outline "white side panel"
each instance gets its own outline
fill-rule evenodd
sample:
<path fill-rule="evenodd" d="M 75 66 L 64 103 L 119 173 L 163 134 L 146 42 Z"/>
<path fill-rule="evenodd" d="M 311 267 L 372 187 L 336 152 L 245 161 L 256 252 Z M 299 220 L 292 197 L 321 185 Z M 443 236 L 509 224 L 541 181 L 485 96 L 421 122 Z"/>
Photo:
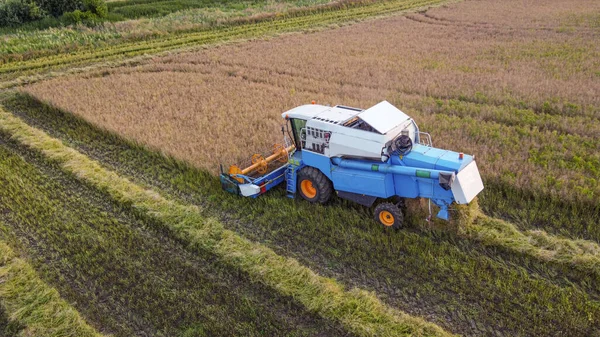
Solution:
<path fill-rule="evenodd" d="M 340 156 L 370 158 L 381 158 L 383 146 L 380 142 L 371 140 L 363 139 L 343 134 L 333 133 L 329 147 L 329 157 L 336 157 Z"/>
<path fill-rule="evenodd" d="M 466 204 L 473 200 L 473 198 L 483 190 L 484 186 L 475 161 L 473 161 L 456 174 L 456 178 L 452 185 L 451 189 L 455 199 L 458 204 Z"/>
<path fill-rule="evenodd" d="M 260 187 L 252 184 L 241 184 L 240 186 L 239 184 L 240 191 L 242 195 L 243 196 L 247 197 L 248 196 L 256 195 L 256 194 L 260 193 Z"/>

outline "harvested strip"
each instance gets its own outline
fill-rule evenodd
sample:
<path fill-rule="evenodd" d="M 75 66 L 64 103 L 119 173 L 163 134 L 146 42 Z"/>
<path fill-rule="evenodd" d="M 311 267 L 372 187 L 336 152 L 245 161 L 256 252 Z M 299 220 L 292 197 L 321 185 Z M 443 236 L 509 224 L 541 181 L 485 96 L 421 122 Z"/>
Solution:
<path fill-rule="evenodd" d="M 283 294 L 291 296 L 308 308 L 327 318 L 340 322 L 351 332 L 361 336 L 400 336 L 404 335 L 421 336 L 445 336 L 450 335 L 438 326 L 386 306 L 371 293 L 357 289 L 347 291 L 335 281 L 321 277 L 292 259 L 281 257 L 268 248 L 240 237 L 232 231 L 224 230 L 220 222 L 202 217 L 197 206 L 186 206 L 165 199 L 155 192 L 141 187 L 119 176 L 39 130 L 32 128 L 3 110 L 0 110 L 0 128 L 22 143 L 45 154 L 49 158 L 56 161 L 82 179 L 111 194 L 116 200 L 130 204 L 137 209 L 149 214 L 171 227 L 175 234 L 195 247 L 213 251 L 225 261 L 241 269 L 256 279 L 278 290 Z"/>
<path fill-rule="evenodd" d="M 481 241 L 484 245 L 505 247 L 510 250 L 533 256 L 543 261 L 560 263 L 581 271 L 594 273 L 596 277 L 600 277 L 600 246 L 595 242 L 587 240 L 575 240 L 551 235 L 541 230 L 531 230 L 521 231 L 514 225 L 506 221 L 488 216 L 482 213 L 477 203 L 473 202 L 467 207 L 466 214 L 462 214 L 462 228 L 469 238 Z"/>
<path fill-rule="evenodd" d="M 0 301 L 9 316 L 9 321 L 16 321 L 24 327 L 17 335 L 22 336 L 39 336 L 84 337 L 88 336 L 99 337 L 103 335 L 87 324 L 77 311 L 61 298 L 58 292 L 40 280 L 35 271 L 23 260 L 15 256 L 14 252 L 5 243 L 0 241 Z"/>

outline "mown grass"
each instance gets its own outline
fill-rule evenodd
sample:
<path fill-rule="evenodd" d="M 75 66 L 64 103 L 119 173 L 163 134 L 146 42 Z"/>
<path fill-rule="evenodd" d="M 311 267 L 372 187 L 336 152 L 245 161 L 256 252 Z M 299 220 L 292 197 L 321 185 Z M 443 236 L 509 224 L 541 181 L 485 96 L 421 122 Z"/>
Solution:
<path fill-rule="evenodd" d="M 33 263 L 43 277 L 56 286 L 92 322 L 117 336 L 147 335 L 160 336 L 186 335 L 201 336 L 315 336 L 348 335 L 340 327 L 317 317 L 296 304 L 290 299 L 276 294 L 249 279 L 244 272 L 218 262 L 214 255 L 206 251 L 188 252 L 159 224 L 144 215 L 141 222 L 130 212 L 107 200 L 104 195 L 73 181 L 74 177 L 65 175 L 42 157 L 16 149 L 22 155 L 42 167 L 42 171 L 0 145 L 0 169 L 3 188 L 0 192 L 2 218 L 6 223 L 1 230 L 22 250 L 32 257 Z M 63 336 L 85 336 L 84 331 L 68 331 L 58 315 L 55 324 L 48 320 L 45 325 L 63 332 Z M 24 296 L 24 300 L 44 302 L 47 297 L 43 293 L 20 290 L 8 294 L 14 296 Z M 155 227 L 156 232 L 149 232 L 149 228 Z"/>
<path fill-rule="evenodd" d="M 381 2 L 344 2 L 287 12 L 282 15 L 269 15 L 265 17 L 252 18 L 231 22 L 226 25 L 208 29 L 206 27 L 196 28 L 166 36 L 152 36 L 134 37 L 132 41 L 120 42 L 113 46 L 86 45 L 86 40 L 105 41 L 111 38 L 72 37 L 85 43 L 79 51 L 79 42 L 75 42 L 76 48 L 68 53 L 70 46 L 60 47 L 61 42 L 51 48 L 50 52 L 57 51 L 62 54 L 44 56 L 45 51 L 40 54 L 34 52 L 36 48 L 48 45 L 48 41 L 14 42 L 14 48 L 26 48 L 33 57 L 8 57 L 8 62 L 0 65 L 0 89 L 21 84 L 28 79 L 21 79 L 17 77 L 30 75 L 43 69 L 45 71 L 71 67 L 88 63 L 114 61 L 141 55 L 152 54 L 189 47 L 195 48 L 208 44 L 275 34 L 308 29 L 314 29 L 356 20 L 362 20 L 374 16 L 417 9 L 428 6 L 438 5 L 444 2 L 443 0 L 393 0 Z M 56 39 L 50 35 L 50 40 Z"/>
<path fill-rule="evenodd" d="M 388 302 L 409 312 L 436 317 L 436 321 L 456 332 L 479 335 L 509 330 L 512 334 L 551 334 L 556 331 L 567 331 L 572 334 L 593 332 L 598 321 L 597 276 L 575 270 L 563 264 L 543 263 L 524 252 L 516 255 L 514 249 L 495 244 L 485 248 L 476 242 L 440 232 L 412 232 L 382 233 L 370 217 L 370 211 L 338 200 L 326 208 L 286 199 L 283 191 L 275 191 L 257 200 L 234 197 L 221 191 L 217 180 L 211 175 L 126 142 L 114 135 L 99 131 L 88 124 L 69 115 L 53 115 L 52 110 L 45 108 L 30 116 L 28 111 L 24 116 L 66 141 L 132 179 L 155 186 L 173 197 L 202 205 L 206 215 L 221 217 L 227 226 L 299 258 L 305 263 L 326 274 L 340 278 L 348 284 L 369 288 L 386 297 Z M 439 317 L 448 317 L 450 322 L 442 322 Z"/>
<path fill-rule="evenodd" d="M 17 324 L 19 322 L 11 321 L 7 315 L 6 312 L 2 306 L 0 306 L 0 336 L 18 336 L 19 332 L 23 330 L 24 326 Z"/>
<path fill-rule="evenodd" d="M 4 336 L 75 337 L 99 337 L 104 336 L 88 325 L 78 312 L 60 296 L 57 290 L 44 283 L 29 264 L 21 258 L 17 257 L 13 250 L 4 242 L 0 240 L 0 302 L 2 314 L 0 334 Z M 5 227 L 0 218 L 0 230 Z"/>
<path fill-rule="evenodd" d="M 282 295 L 292 297 L 311 311 L 341 324 L 348 332 L 362 336 L 401 336 L 405 335 L 420 336 L 448 336 L 440 327 L 386 306 L 371 293 L 355 288 L 346 290 L 335 281 L 319 276 L 293 259 L 283 257 L 276 254 L 269 248 L 249 241 L 228 230 L 224 230 L 221 223 L 213 219 L 202 216 L 197 206 L 182 205 L 165 199 L 155 192 L 136 185 L 103 168 L 98 164 L 38 130 L 29 127 L 24 123 L 6 113 L 2 113 L 1 128 L 15 139 L 37 151 L 41 151 L 51 161 L 61 165 L 63 169 L 110 195 L 118 203 L 129 206 L 138 213 L 157 221 L 178 239 L 195 251 L 213 253 L 218 259 L 232 268 L 248 274 L 254 281 L 262 283 L 276 290 Z M 41 194 L 35 187 L 43 182 L 37 180 L 29 186 L 34 194 L 23 196 L 30 199 Z M 17 200 L 13 203 L 18 206 L 32 207 L 38 203 L 30 202 L 24 203 Z M 91 250 L 78 247 L 74 251 L 87 252 Z M 132 244 L 138 251 L 145 251 L 136 244 Z M 40 207 L 50 202 L 46 201 L 35 207 Z M 15 192 L 7 191 L 12 197 Z M 148 286 L 143 289 L 155 289 Z M 102 242 L 113 242 L 108 240 Z"/>

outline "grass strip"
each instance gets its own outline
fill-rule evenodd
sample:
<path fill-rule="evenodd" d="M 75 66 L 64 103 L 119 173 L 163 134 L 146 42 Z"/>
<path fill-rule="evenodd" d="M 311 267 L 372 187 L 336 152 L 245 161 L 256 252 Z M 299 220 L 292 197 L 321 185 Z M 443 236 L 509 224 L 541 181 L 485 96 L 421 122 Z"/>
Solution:
<path fill-rule="evenodd" d="M 224 229 L 221 223 L 213 219 L 208 219 L 200 215 L 198 206 L 184 205 L 165 199 L 154 191 L 143 188 L 111 171 L 105 169 L 99 164 L 39 130 L 32 128 L 6 111 L 0 110 L 0 128 L 25 145 L 40 152 L 80 178 L 107 192 L 116 200 L 130 205 L 139 211 L 147 213 L 164 223 L 170 225 L 175 235 L 188 242 L 192 246 L 212 251 L 225 261 L 241 269 L 257 280 L 296 300 L 322 316 L 339 322 L 351 332 L 361 336 L 445 336 L 450 335 L 438 326 L 386 306 L 371 293 L 358 289 L 346 290 L 334 280 L 322 277 L 292 259 L 280 256 L 266 247 L 243 238 L 231 231 Z"/>
<path fill-rule="evenodd" d="M 78 312 L 60 297 L 59 293 L 41 280 L 29 264 L 16 256 L 9 246 L 0 241 L 0 300 L 8 316 L 9 321 L 15 321 L 24 328 L 18 332 L 17 336 L 35 336 L 42 337 L 46 336 L 63 337 L 70 337 L 103 336 L 85 322 Z"/>
<path fill-rule="evenodd" d="M 521 231 L 512 223 L 483 214 L 477 202 L 473 202 L 467 206 L 459 206 L 459 228 L 468 238 L 476 240 L 487 246 L 496 246 L 520 253 L 532 256 L 542 261 L 563 264 L 580 271 L 593 273 L 596 277 L 600 277 L 600 246 L 595 242 L 581 239 L 576 240 L 553 235 L 541 230 L 529 230 Z"/>

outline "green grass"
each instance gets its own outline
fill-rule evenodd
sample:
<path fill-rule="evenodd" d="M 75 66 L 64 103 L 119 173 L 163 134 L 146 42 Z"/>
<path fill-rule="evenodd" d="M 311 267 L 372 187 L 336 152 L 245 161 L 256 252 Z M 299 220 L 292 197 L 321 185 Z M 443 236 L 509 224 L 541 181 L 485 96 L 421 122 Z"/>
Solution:
<path fill-rule="evenodd" d="M 356 288 L 346 290 L 333 280 L 319 276 L 293 259 L 281 257 L 265 246 L 251 242 L 228 230 L 224 230 L 221 223 L 200 214 L 198 207 L 179 204 L 162 198 L 156 192 L 145 189 L 128 181 L 46 135 L 3 113 L 1 127 L 18 141 L 44 153 L 47 158 L 96 188 L 107 193 L 119 204 L 129 206 L 136 214 L 158 223 L 173 236 L 195 252 L 207 254 L 209 252 L 232 269 L 249 275 L 252 280 L 268 286 L 304 305 L 309 310 L 340 324 L 351 333 L 362 336 L 442 336 L 449 335 L 437 326 L 384 305 L 372 294 Z M 10 162 L 8 166 L 14 171 L 12 181 L 10 173 L 5 176 L 7 188 L 4 192 L 7 204 L 15 208 L 12 212 L 20 216 L 13 223 L 26 225 L 30 221 L 44 221 L 43 216 L 50 214 L 44 207 L 50 208 L 59 201 L 71 206 L 82 194 L 71 200 L 66 193 L 51 199 L 44 196 L 60 189 L 42 177 L 27 182 L 24 167 L 15 168 L 16 163 Z M 60 256 L 71 254 L 82 255 L 72 261 L 88 266 L 89 272 L 98 272 L 101 280 L 108 279 L 113 280 L 125 271 L 119 270 L 110 275 L 107 263 L 99 264 L 88 258 L 101 259 L 117 262 L 131 256 L 131 251 L 115 258 L 110 255 L 119 253 L 118 247 L 111 247 L 120 236 L 98 239 L 97 235 L 73 233 L 66 236 L 50 235 L 58 240 L 80 239 L 89 247 L 63 243 L 68 250 L 55 253 Z M 174 292 L 161 293 L 159 287 L 137 281 L 144 291 L 154 292 L 154 296 L 136 295 L 128 288 L 129 301 L 137 300 L 150 307 L 142 312 L 149 316 L 155 304 L 154 311 L 168 310 L 182 310 L 188 316 L 203 308 L 191 307 L 185 311 L 185 299 L 197 297 L 197 292 Z M 52 225 L 53 231 L 68 233 L 74 230 L 76 224 L 82 229 L 87 222 L 79 218 L 95 216 L 93 207 L 83 205 L 76 211 L 61 210 L 60 217 Z M 262 329 L 281 327 L 290 329 L 297 324 L 275 324 L 259 316 Z M 131 248 L 143 255 L 148 251 L 141 243 L 128 239 Z M 232 299 L 224 302 L 232 306 L 223 312 L 245 308 Z M 141 275 L 132 275 L 131 279 L 124 277 L 127 287 L 133 287 L 132 280 L 140 280 Z M 112 231 L 120 227 L 112 221 L 105 225 Z M 235 322 L 224 321 L 224 328 L 236 327 Z M 146 319 L 160 320 L 164 315 L 152 315 Z M 103 284 L 99 289 L 116 289 Z M 91 220 L 92 224 L 103 225 L 99 220 Z M 281 335 L 276 332 L 265 332 L 266 335 Z M 192 277 L 194 284 L 198 284 L 198 277 Z M 42 226 L 28 225 L 35 230 Z M 59 231 L 60 223 L 67 227 Z M 209 294 L 219 294 L 223 291 L 213 291 Z M 176 296 L 172 301 L 168 301 L 170 296 Z M 270 293 L 270 297 L 277 298 L 274 293 Z M 95 248 L 101 244 L 108 246 Z M 160 260 L 150 265 L 160 264 Z M 36 214 L 35 218 L 26 216 Z M 200 317 L 191 317 L 196 321 Z M 175 307 L 169 308 L 171 302 Z M 226 319 L 222 317 L 217 322 Z"/>
<path fill-rule="evenodd" d="M 82 121 L 52 113 L 52 109 L 42 109 L 25 117 L 47 116 L 34 121 L 49 131 L 131 179 L 157 187 L 170 197 L 202 206 L 201 211 L 206 216 L 220 217 L 227 227 L 293 256 L 326 275 L 339 278 L 345 283 L 370 289 L 385 297 L 387 303 L 411 313 L 426 313 L 444 326 L 455 332 L 479 335 L 503 331 L 512 334 L 547 335 L 557 331 L 568 331 L 570 335 L 594 333 L 599 320 L 598 278 L 586 272 L 580 272 L 563 263 L 543 262 L 529 254 L 503 245 L 482 246 L 479 241 L 473 241 L 442 232 L 421 232 L 403 231 L 392 233 L 382 232 L 370 218 L 370 211 L 342 201 L 323 207 L 284 198 L 284 191 L 277 190 L 256 200 L 235 197 L 221 191 L 218 180 L 209 174 L 123 141 L 119 137 L 99 131 Z M 77 167 L 66 167 L 74 172 L 80 172 Z M 103 184 L 96 184 L 99 188 L 107 189 Z M 23 112 L 27 104 L 17 109 Z M 449 318 L 446 323 L 440 317 Z"/>
<path fill-rule="evenodd" d="M 4 64 L 34 59 L 43 56 L 74 52 L 83 48 L 88 50 L 103 47 L 108 47 L 125 42 L 132 42 L 176 35 L 180 33 L 201 32 L 214 28 L 242 24 L 251 16 L 261 16 L 255 20 L 271 19 L 277 14 L 276 9 L 269 7 L 266 2 L 253 3 L 247 2 L 231 2 L 227 5 L 223 4 L 219 7 L 204 7 L 203 3 L 194 1 L 195 9 L 183 9 L 167 14 L 165 8 L 161 8 L 155 4 L 149 4 L 145 6 L 163 12 L 161 17 L 149 18 L 121 23 L 117 21 L 129 20 L 122 15 L 136 16 L 132 13 L 127 14 L 126 11 L 143 10 L 134 5 L 114 9 L 118 12 L 109 14 L 109 21 L 93 27 L 82 25 L 64 27 L 63 23 L 57 19 L 47 23 L 48 27 L 43 26 L 44 22 L 32 23 L 16 28 L 0 28 L 0 32 L 3 36 L 3 42 L 0 46 L 0 64 Z M 284 2 L 280 9 L 284 11 L 294 11 L 296 3 L 304 7 L 296 9 L 301 14 L 303 10 L 312 13 L 314 4 L 299 2 Z M 153 11 L 147 8 L 148 15 Z M 119 15 L 119 11 L 126 12 Z M 142 16 L 142 11 L 137 16 Z"/>
<path fill-rule="evenodd" d="M 42 281 L 31 266 L 25 261 L 18 257 L 6 243 L 0 241 L 0 302 L 2 314 L 0 320 L 0 335 L 5 336 L 76 337 L 99 337 L 104 336 L 88 325 L 76 310 L 61 297 L 57 291 Z M 4 224 L 0 221 L 0 228 L 4 228 Z"/>
<path fill-rule="evenodd" d="M 25 328 L 16 321 L 11 321 L 6 312 L 2 306 L 0 306 L 0 336 L 18 336 L 20 332 Z"/>
<path fill-rule="evenodd" d="M 1 216 L 6 225 L 1 228 L 17 247 L 33 258 L 33 264 L 43 277 L 53 284 L 92 322 L 117 336 L 147 335 L 168 336 L 185 334 L 197 336 L 284 336 L 347 335 L 341 328 L 308 312 L 290 299 L 276 294 L 248 278 L 243 271 L 218 262 L 214 255 L 198 249 L 193 254 L 185 249 L 165 230 L 164 225 L 150 219 L 137 220 L 133 214 L 116 204 L 112 204 L 100 193 L 73 181 L 73 177 L 63 174 L 41 157 L 16 149 L 12 144 L 12 150 L 40 166 L 41 170 L 0 145 L 0 169 L 3 188 L 0 192 Z M 23 301 L 45 301 L 49 294 L 19 290 L 7 294 L 0 289 L 0 296 L 24 296 Z M 44 322 L 50 327 L 63 332 L 63 336 L 82 336 L 87 335 L 65 326 L 56 316 L 56 322 Z M 153 226 L 156 232 L 149 231 Z"/>
<path fill-rule="evenodd" d="M 76 31 L 66 32 L 73 35 L 65 45 L 62 37 L 50 35 L 47 39 L 26 41 L 15 41 L 11 43 L 21 56 L 4 56 L 8 62 L 0 65 L 0 89 L 15 86 L 33 78 L 18 79 L 18 77 L 51 70 L 58 70 L 92 63 L 116 61 L 143 55 L 155 54 L 171 50 L 194 47 L 195 48 L 204 45 L 277 34 L 302 30 L 309 30 L 325 27 L 329 25 L 355 21 L 386 14 L 412 10 L 444 3 L 444 0 L 393 0 L 380 2 L 367 2 L 334 3 L 327 5 L 289 11 L 282 15 L 274 14 L 256 18 L 247 18 L 212 28 L 202 27 L 174 34 L 163 34 L 137 35 L 130 41 L 116 41 L 116 45 L 103 45 L 104 41 L 113 41 L 110 35 L 115 32 L 100 32 L 98 37 L 93 31 L 91 36 L 81 35 Z M 50 45 L 51 49 L 45 49 L 44 45 Z M 28 50 L 21 55 L 24 47 Z M 0 49 L 0 59 L 4 52 Z M 61 54 L 54 55 L 57 51 Z"/>

